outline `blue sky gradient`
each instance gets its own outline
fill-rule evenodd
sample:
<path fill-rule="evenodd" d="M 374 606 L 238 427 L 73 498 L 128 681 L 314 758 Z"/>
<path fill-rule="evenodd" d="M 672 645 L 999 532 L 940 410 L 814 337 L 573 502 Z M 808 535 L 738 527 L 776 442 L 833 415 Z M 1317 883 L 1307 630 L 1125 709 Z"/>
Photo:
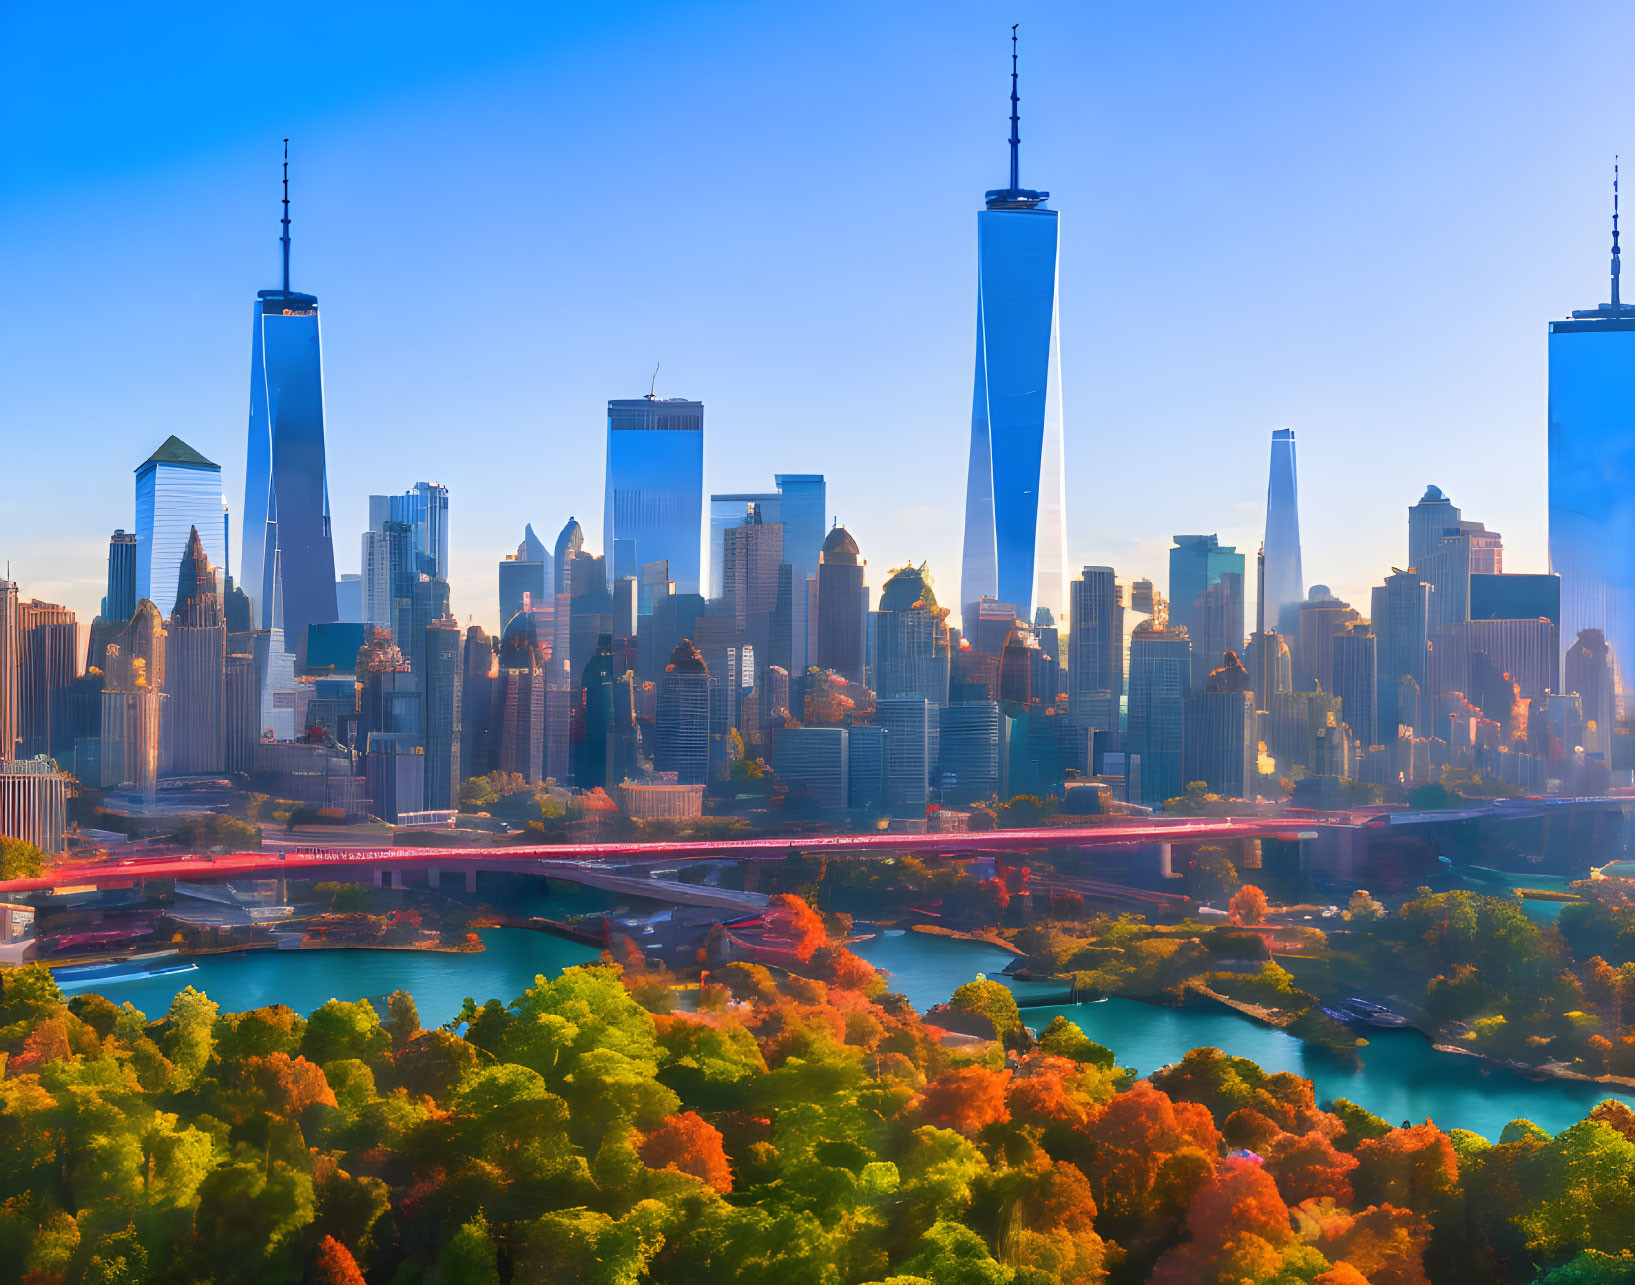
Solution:
<path fill-rule="evenodd" d="M 1022 178 L 1062 211 L 1061 319 L 1070 560 L 1163 579 L 1170 534 L 1214 530 L 1252 555 L 1261 533 L 1270 431 L 1298 433 L 1306 575 L 1366 609 L 1368 586 L 1406 559 L 1406 507 L 1433 481 L 1472 517 L 1504 532 L 1509 570 L 1545 567 L 1545 321 L 1605 299 L 1612 154 L 1632 147 L 1631 10 L 1610 4 L 902 5 L 277 6 L 4 6 L 0 213 L 0 429 L 5 441 L 0 551 L 25 591 L 95 613 L 109 531 L 133 524 L 132 470 L 171 432 L 222 463 L 232 508 L 241 508 L 253 292 L 276 283 L 279 140 L 292 137 L 293 286 L 322 300 L 337 568 L 356 571 L 367 496 L 431 479 L 451 487 L 455 611 L 497 627 L 495 564 L 531 521 L 549 543 L 570 513 L 599 532 L 606 399 L 641 394 L 660 360 L 659 393 L 705 401 L 709 489 L 762 489 L 775 471 L 827 473 L 831 509 L 857 536 L 877 589 L 890 565 L 928 558 L 944 601 L 956 601 L 974 333 L 974 210 L 1005 177 L 1009 22 L 1022 22 Z"/>

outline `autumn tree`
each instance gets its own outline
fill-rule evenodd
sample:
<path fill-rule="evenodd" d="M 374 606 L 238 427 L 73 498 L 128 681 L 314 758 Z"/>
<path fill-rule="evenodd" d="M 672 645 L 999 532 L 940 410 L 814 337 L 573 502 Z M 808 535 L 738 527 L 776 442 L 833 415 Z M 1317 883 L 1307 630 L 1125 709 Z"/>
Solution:
<path fill-rule="evenodd" d="M 720 1132 L 693 1111 L 667 1116 L 658 1129 L 643 1136 L 638 1149 L 644 1164 L 653 1169 L 672 1169 L 689 1174 L 717 1192 L 724 1194 L 732 1190 L 732 1175 Z"/>
<path fill-rule="evenodd" d="M 1241 926 L 1259 924 L 1264 921 L 1268 910 L 1268 901 L 1263 891 L 1254 884 L 1243 884 L 1231 898 L 1228 904 L 1229 917 L 1233 923 Z"/>

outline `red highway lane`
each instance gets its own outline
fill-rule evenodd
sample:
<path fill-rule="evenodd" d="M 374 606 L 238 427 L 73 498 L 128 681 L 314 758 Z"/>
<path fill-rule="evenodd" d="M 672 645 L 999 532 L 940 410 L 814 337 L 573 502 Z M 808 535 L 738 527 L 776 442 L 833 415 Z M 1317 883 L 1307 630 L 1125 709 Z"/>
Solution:
<path fill-rule="evenodd" d="M 563 863 L 714 858 L 779 859 L 792 851 L 814 855 L 826 853 L 937 854 L 1031 850 L 1051 846 L 1097 847 L 1149 843 L 1271 837 L 1315 824 L 1310 818 L 1294 824 L 1285 819 L 1226 818 L 1156 823 L 935 834 L 888 834 L 763 837 L 727 840 L 468 848 L 302 849 L 275 854 L 250 852 L 213 856 L 168 856 L 59 864 L 42 877 L 0 881 L 0 896 L 72 885 L 127 886 L 139 879 L 192 879 L 253 878 L 380 865 L 431 867 L 452 870 L 471 863 L 488 869 L 541 870 Z"/>

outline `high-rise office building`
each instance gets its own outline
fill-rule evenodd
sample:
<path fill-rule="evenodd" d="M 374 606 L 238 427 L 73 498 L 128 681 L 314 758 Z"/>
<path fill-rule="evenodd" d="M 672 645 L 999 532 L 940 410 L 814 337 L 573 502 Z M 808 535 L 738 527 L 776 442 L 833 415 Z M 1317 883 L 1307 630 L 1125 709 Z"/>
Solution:
<path fill-rule="evenodd" d="M 25 760 L 0 760 L 0 836 L 20 839 L 50 854 L 62 853 L 66 848 L 68 779 L 48 757 L 38 757 Z"/>
<path fill-rule="evenodd" d="M 1333 639 L 1360 618 L 1357 611 L 1334 595 L 1326 585 L 1314 585 L 1298 612 L 1297 643 L 1294 683 L 1298 690 L 1336 691 L 1333 656 Z M 1353 724 L 1353 732 L 1360 735 L 1359 729 Z"/>
<path fill-rule="evenodd" d="M 816 665 L 840 675 L 850 683 L 862 685 L 864 677 L 864 654 L 867 595 L 864 580 L 866 563 L 861 559 L 859 546 L 843 526 L 835 526 L 823 543 L 818 571 L 818 604 Z"/>
<path fill-rule="evenodd" d="M 894 816 L 924 817 L 936 754 L 938 708 L 922 696 L 895 696 L 878 699 L 876 710 L 876 724 L 887 732 L 885 759 L 887 805 Z"/>
<path fill-rule="evenodd" d="M 370 495 L 369 500 L 370 529 L 382 530 L 387 522 L 400 523 L 409 529 L 410 567 L 416 574 L 424 574 L 436 579 L 447 579 L 449 564 L 449 492 L 444 485 L 421 481 L 401 495 Z"/>
<path fill-rule="evenodd" d="M 178 573 L 184 560 L 191 530 L 197 527 L 206 554 L 215 566 L 224 565 L 226 554 L 221 468 L 172 434 L 136 471 L 136 599 L 150 598 L 167 619 L 174 604 Z"/>
<path fill-rule="evenodd" d="M 772 765 L 777 777 L 787 785 L 792 802 L 797 797 L 823 812 L 837 812 L 847 807 L 849 798 L 849 729 L 845 727 L 784 726 L 774 730 Z"/>
<path fill-rule="evenodd" d="M 1123 597 L 1112 567 L 1087 565 L 1071 586 L 1067 668 L 1070 712 L 1085 725 L 1095 730 L 1118 731 L 1124 672 Z"/>
<path fill-rule="evenodd" d="M 1008 753 L 1007 730 L 1009 723 L 996 701 L 976 700 L 950 705 L 939 713 L 938 776 L 944 802 L 963 804 L 999 797 L 1007 797 Z"/>
<path fill-rule="evenodd" d="M 1250 676 L 1235 654 L 1228 652 L 1221 665 L 1210 672 L 1205 690 L 1188 694 L 1183 701 L 1183 782 L 1203 780 L 1210 791 L 1232 798 L 1251 798 L 1255 792 L 1258 741 L 1256 736 L 1255 695 L 1250 686 Z"/>
<path fill-rule="evenodd" d="M 1548 466 L 1550 566 L 1562 579 L 1561 639 L 1576 641 L 1585 630 L 1599 631 L 1600 644 L 1610 650 L 1610 669 L 1616 685 L 1614 715 L 1621 720 L 1630 717 L 1629 673 L 1635 664 L 1635 419 L 1628 411 L 1635 397 L 1635 305 L 1621 302 L 1616 179 L 1615 175 L 1609 303 L 1549 323 Z M 1595 717 L 1586 705 L 1585 719 Z"/>
<path fill-rule="evenodd" d="M 64 606 L 36 601 L 21 604 L 19 618 L 18 735 L 22 746 L 18 757 L 30 758 L 42 755 L 68 760 L 73 754 L 69 695 L 79 671 L 76 615 Z"/>
<path fill-rule="evenodd" d="M 978 281 L 977 342 L 960 601 L 967 630 L 984 596 L 1015 604 L 1022 619 L 1031 621 L 1036 606 L 1047 606 L 1058 619 L 1066 615 L 1065 489 L 1057 305 L 1058 217 L 1044 205 L 1050 193 L 1021 188 L 1019 177 L 1019 123 L 1014 30 L 1009 187 L 989 191 L 978 217 Z"/>
<path fill-rule="evenodd" d="M 106 592 L 102 604 L 101 616 L 110 621 L 128 621 L 134 613 L 138 596 L 136 591 L 137 581 L 138 543 L 136 535 L 120 529 L 115 531 L 110 539 L 108 560 Z"/>
<path fill-rule="evenodd" d="M 1429 692 L 1429 613 L 1430 587 L 1415 571 L 1398 571 L 1373 591 L 1373 628 L 1379 638 L 1377 668 L 1378 727 L 1384 744 L 1395 744 L 1399 725 L 1412 726 L 1422 736 L 1429 731 L 1426 720 L 1430 699 L 1436 694 Z M 1404 707 L 1401 693 L 1410 690 L 1418 694 L 1414 704 Z"/>
<path fill-rule="evenodd" d="M 709 674 L 702 656 L 690 639 L 683 639 L 674 649 L 657 685 L 657 709 L 654 731 L 654 766 L 658 772 L 674 772 L 681 784 L 704 784 L 708 780 L 710 736 L 710 691 Z"/>
<path fill-rule="evenodd" d="M 425 807 L 429 810 L 450 810 L 458 807 L 461 776 L 462 719 L 463 642 L 457 619 L 444 615 L 427 623 L 422 631 L 421 654 L 423 669 L 422 741 L 425 757 Z"/>
<path fill-rule="evenodd" d="M 1127 752 L 1140 756 L 1140 796 L 1138 802 L 1154 807 L 1182 793 L 1186 783 L 1183 770 L 1184 702 L 1192 690 L 1192 644 L 1183 628 L 1156 629 L 1140 626 L 1131 633 Z"/>
<path fill-rule="evenodd" d="M 667 559 L 679 592 L 700 593 L 703 526 L 703 407 L 701 401 L 649 397 L 608 402 L 603 556 L 610 561 L 610 582 L 626 576 L 638 577 L 644 563 Z"/>
<path fill-rule="evenodd" d="M 1265 572 L 1262 590 L 1266 600 L 1260 609 L 1267 626 L 1290 635 L 1297 626 L 1297 611 L 1305 597 L 1299 523 L 1295 435 L 1292 429 L 1278 429 L 1272 436 L 1264 538 Z"/>
<path fill-rule="evenodd" d="M 778 521 L 784 526 L 784 558 L 791 568 L 791 675 L 803 676 L 814 650 L 816 619 L 813 604 L 820 554 L 828 530 L 826 484 L 823 474 L 775 474 L 779 497 Z"/>
<path fill-rule="evenodd" d="M 723 532 L 721 549 L 723 569 L 722 605 L 738 632 L 763 653 L 768 647 L 771 619 L 778 600 L 780 566 L 784 564 L 783 543 L 784 529 L 781 523 L 764 521 L 759 507 L 752 507 L 740 524 Z"/>
<path fill-rule="evenodd" d="M 1616 657 L 1600 630 L 1586 629 L 1581 631 L 1566 654 L 1564 662 L 1564 689 L 1578 696 L 1583 723 L 1584 749 L 1610 758 L 1620 676 Z"/>
<path fill-rule="evenodd" d="M 159 770 L 164 719 L 167 636 L 164 622 L 151 600 L 140 600 L 129 623 L 97 660 L 104 673 L 102 696 L 102 740 L 98 783 L 105 788 L 132 786 L 145 800 L 154 798 Z"/>
<path fill-rule="evenodd" d="M 20 735 L 21 609 L 17 584 L 8 580 L 0 580 L 0 763 L 17 757 Z"/>
<path fill-rule="evenodd" d="M 193 530 L 179 572 L 174 604 L 166 635 L 165 687 L 169 697 L 165 718 L 168 775 L 212 774 L 224 771 L 227 765 L 225 691 L 227 647 L 226 623 L 214 572 L 207 559 L 198 530 Z"/>
<path fill-rule="evenodd" d="M 287 649 L 305 658 L 308 625 L 337 620 L 336 581 L 328 495 L 319 312 L 317 297 L 290 289 L 290 227 L 286 155 L 281 244 L 282 288 L 259 291 L 252 310 L 252 360 L 241 574 L 258 629 L 281 628 Z"/>
<path fill-rule="evenodd" d="M 533 606 L 545 606 L 554 595 L 551 555 L 528 524 L 515 555 L 508 555 L 499 565 L 498 581 L 499 587 L 500 623 L 502 629 L 523 606 L 524 596 L 528 595 Z"/>
<path fill-rule="evenodd" d="M 1170 589 L 1169 626 L 1186 628 L 1192 644 L 1192 686 L 1201 690 L 1208 675 L 1226 651 L 1238 652 L 1244 645 L 1244 556 L 1231 546 L 1222 546 L 1215 534 L 1205 535 L 1176 535 L 1169 556 Z"/>
<path fill-rule="evenodd" d="M 757 520 L 770 524 L 781 523 L 781 494 L 777 492 L 734 492 L 713 494 L 709 498 L 709 524 L 707 553 L 709 568 L 709 586 L 707 597 L 712 600 L 720 599 L 725 592 L 724 577 L 723 542 L 727 532 L 742 525 L 754 515 L 758 514 Z"/>
<path fill-rule="evenodd" d="M 486 757 L 493 770 L 520 773 L 530 784 L 544 780 L 548 730 L 549 693 L 544 646 L 535 634 L 536 618 L 525 612 L 513 616 L 500 643 L 490 716 L 491 747 Z M 559 689 L 563 714 L 561 757 L 566 761 L 566 688 Z M 556 780 L 566 780 L 566 765 Z"/>
<path fill-rule="evenodd" d="M 876 661 L 871 679 L 874 688 L 880 698 L 920 697 L 939 707 L 948 702 L 950 647 L 946 608 L 939 607 L 927 568 L 924 564 L 919 567 L 906 566 L 894 572 L 883 587 L 876 619 Z"/>
<path fill-rule="evenodd" d="M 1459 530 L 1461 519 L 1461 512 L 1436 485 L 1429 485 L 1419 502 L 1409 508 L 1409 547 L 1407 567 L 1423 571 L 1438 543 L 1447 532 Z"/>

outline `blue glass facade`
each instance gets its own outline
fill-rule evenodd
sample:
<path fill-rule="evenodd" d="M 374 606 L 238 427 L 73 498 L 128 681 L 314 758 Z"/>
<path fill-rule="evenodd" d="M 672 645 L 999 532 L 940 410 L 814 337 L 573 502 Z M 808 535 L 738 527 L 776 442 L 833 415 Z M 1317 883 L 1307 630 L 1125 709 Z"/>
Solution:
<path fill-rule="evenodd" d="M 309 624 L 334 622 L 338 616 L 326 464 L 322 368 L 318 306 L 315 296 L 277 290 L 259 292 L 252 315 L 252 371 L 243 528 L 242 586 L 250 598 L 256 628 L 282 630 L 288 649 L 303 654 Z"/>
<path fill-rule="evenodd" d="M 703 408 L 700 402 L 677 399 L 641 398 L 608 402 L 607 458 L 604 509 L 604 556 L 611 558 L 610 584 L 624 577 L 639 578 L 643 564 L 667 560 L 676 593 L 700 593 L 703 526 Z"/>
<path fill-rule="evenodd" d="M 1551 570 L 1560 576 L 1562 646 L 1570 650 L 1583 630 L 1600 630 L 1610 651 L 1619 717 L 1630 717 L 1630 666 L 1635 655 L 1635 307 L 1613 305 L 1550 323 L 1548 425 L 1549 546 Z"/>
<path fill-rule="evenodd" d="M 136 532 L 135 597 L 153 601 L 166 621 L 175 603 L 179 572 L 193 526 L 198 528 L 205 553 L 214 567 L 226 564 L 224 508 L 220 468 L 173 436 L 137 469 L 135 482 Z"/>
<path fill-rule="evenodd" d="M 1265 571 L 1263 588 L 1264 602 L 1257 605 L 1266 627 L 1288 635 L 1297 634 L 1299 607 L 1305 596 L 1299 525 L 1295 434 L 1293 430 L 1282 429 L 1272 432 L 1264 543 Z"/>
<path fill-rule="evenodd" d="M 1016 604 L 1020 617 L 1032 620 L 1036 606 L 1046 606 L 1058 620 L 1067 617 L 1064 476 L 1057 315 L 1058 213 L 1039 205 L 1045 194 L 1008 192 L 990 193 L 989 207 L 978 213 L 978 298 L 976 360 L 966 504 L 961 601 L 968 622 L 975 619 L 975 604 L 984 596 Z"/>

